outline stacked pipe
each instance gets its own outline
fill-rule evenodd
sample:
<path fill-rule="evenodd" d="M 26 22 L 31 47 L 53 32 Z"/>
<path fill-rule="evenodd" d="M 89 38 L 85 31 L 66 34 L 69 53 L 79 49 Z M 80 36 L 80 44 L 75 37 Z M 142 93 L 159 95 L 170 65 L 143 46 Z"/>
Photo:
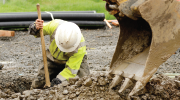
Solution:
<path fill-rule="evenodd" d="M 76 23 L 76 24 L 82 28 L 98 28 L 103 27 L 107 24 L 103 21 L 105 18 L 105 17 L 104 13 L 97 13 L 94 11 L 53 11 L 49 12 L 41 12 L 42 20 L 43 18 L 44 22 L 48 22 L 52 20 L 51 13 L 54 19 L 60 19 Z M 18 12 L 16 13 L 0 13 L 0 29 L 7 28 L 28 28 L 30 24 L 34 22 L 37 18 L 37 12 Z"/>

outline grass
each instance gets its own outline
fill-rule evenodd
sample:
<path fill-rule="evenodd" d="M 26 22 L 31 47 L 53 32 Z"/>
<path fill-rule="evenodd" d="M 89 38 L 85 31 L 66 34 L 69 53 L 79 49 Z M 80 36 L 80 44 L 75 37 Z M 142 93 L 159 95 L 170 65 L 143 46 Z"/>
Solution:
<path fill-rule="evenodd" d="M 38 2 L 41 6 L 41 11 L 91 11 L 95 10 L 98 13 L 104 13 L 107 20 L 108 19 L 115 19 L 115 17 L 109 14 L 105 9 L 105 1 L 101 0 L 6 0 L 5 4 L 3 4 L 3 0 L 0 0 L 0 13 L 13 12 L 33 12 L 37 11 L 36 6 L 36 5 Z"/>

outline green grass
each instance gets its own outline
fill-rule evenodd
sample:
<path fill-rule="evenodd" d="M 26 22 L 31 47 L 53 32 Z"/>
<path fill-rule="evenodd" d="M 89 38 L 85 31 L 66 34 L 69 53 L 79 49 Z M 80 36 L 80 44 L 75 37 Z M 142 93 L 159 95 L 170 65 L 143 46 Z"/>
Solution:
<path fill-rule="evenodd" d="M 101 0 L 6 0 L 6 2 L 7 3 L 3 4 L 3 0 L 0 0 L 0 13 L 13 12 L 33 12 L 37 11 L 36 6 L 37 3 L 39 3 L 41 7 L 41 11 L 91 11 L 95 10 L 98 13 L 104 13 L 107 20 L 108 19 L 115 19 L 115 17 L 109 14 L 105 9 L 105 1 Z"/>

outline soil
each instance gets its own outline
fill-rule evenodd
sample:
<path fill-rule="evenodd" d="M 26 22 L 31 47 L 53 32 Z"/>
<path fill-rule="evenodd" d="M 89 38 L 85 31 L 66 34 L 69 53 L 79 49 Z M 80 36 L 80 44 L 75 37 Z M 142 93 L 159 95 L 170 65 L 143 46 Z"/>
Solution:
<path fill-rule="evenodd" d="M 119 35 L 119 27 L 114 26 L 111 30 L 108 27 L 100 29 L 81 29 L 86 41 L 88 58 L 88 64 L 90 68 L 91 75 L 80 79 L 78 78 L 72 79 L 68 82 L 63 82 L 62 84 L 46 89 L 36 89 L 30 90 L 31 81 L 36 77 L 38 69 L 39 64 L 42 59 L 42 55 L 40 38 L 35 38 L 26 31 L 15 31 L 15 37 L 9 38 L 0 38 L 0 60 L 5 66 L 0 72 L 0 96 L 1 100 L 8 100 L 12 99 L 19 100 L 72 100 L 123 100 L 127 99 L 127 95 L 131 90 L 132 87 L 125 90 L 123 93 L 119 94 L 118 91 L 121 85 L 120 84 L 112 89 L 109 89 L 109 85 L 112 80 L 112 76 L 108 75 L 109 67 L 110 63 L 115 50 Z M 178 49 L 166 62 L 161 65 L 156 73 L 150 81 L 146 86 L 145 89 L 135 96 L 132 97 L 133 99 L 138 100 L 147 100 L 151 99 L 156 100 L 180 100 L 180 75 L 173 79 L 166 76 L 162 75 L 162 73 L 180 73 L 180 49 Z M 49 44 L 49 36 L 45 36 L 46 48 L 48 48 Z"/>

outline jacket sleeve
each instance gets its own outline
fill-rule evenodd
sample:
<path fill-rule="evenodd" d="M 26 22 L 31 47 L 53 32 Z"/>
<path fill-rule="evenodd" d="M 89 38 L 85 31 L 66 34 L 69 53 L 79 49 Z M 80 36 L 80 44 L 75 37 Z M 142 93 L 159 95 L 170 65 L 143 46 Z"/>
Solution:
<path fill-rule="evenodd" d="M 43 23 L 43 34 L 46 35 L 52 35 L 56 28 L 58 27 L 60 20 L 55 20 L 45 23 Z M 30 24 L 29 28 L 28 33 L 35 36 L 36 37 L 40 37 L 40 31 L 36 29 L 35 23 L 31 23 L 33 24 Z"/>
<path fill-rule="evenodd" d="M 66 65 L 64 69 L 60 73 L 57 77 L 58 78 L 62 81 L 67 80 L 69 80 L 69 78 L 73 78 L 76 77 L 77 74 L 80 68 L 83 58 L 86 53 L 86 46 L 79 48 L 77 53 L 73 54 L 68 60 L 66 63 Z"/>

